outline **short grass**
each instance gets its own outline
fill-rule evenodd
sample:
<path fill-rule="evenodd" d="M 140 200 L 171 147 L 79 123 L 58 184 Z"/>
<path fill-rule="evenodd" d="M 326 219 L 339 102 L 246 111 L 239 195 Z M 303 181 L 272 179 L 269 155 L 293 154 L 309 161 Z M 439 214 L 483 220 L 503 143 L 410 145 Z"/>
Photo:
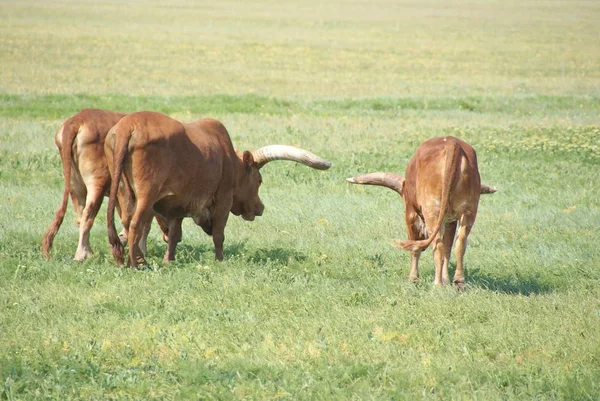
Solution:
<path fill-rule="evenodd" d="M 165 8 L 157 2 L 0 2 L 0 314 L 0 399 L 469 399 L 486 400 L 537 399 L 594 400 L 600 398 L 600 256 L 595 235 L 600 223 L 598 176 L 600 165 L 600 53 L 598 49 L 600 6 L 594 2 L 386 2 L 336 2 L 176 2 Z M 187 221 L 175 264 L 160 265 L 165 246 L 154 228 L 149 243 L 149 267 L 142 271 L 116 268 L 107 248 L 104 206 L 91 235 L 95 256 L 82 264 L 71 261 L 78 237 L 71 210 L 56 239 L 50 263 L 39 254 L 40 239 L 60 201 L 62 186 L 59 158 L 52 137 L 62 120 L 85 106 L 130 111 L 156 109 L 188 122 L 205 115 L 222 119 L 238 148 L 253 149 L 273 142 L 305 146 L 335 163 L 327 173 L 281 161 L 265 167 L 261 196 L 266 206 L 265 215 L 251 223 L 232 217 L 226 229 L 225 262 L 214 263 L 212 240 Z M 433 264 L 429 250 L 422 257 L 422 283 L 407 284 L 409 256 L 391 247 L 394 238 L 406 238 L 399 196 L 383 188 L 349 186 L 343 178 L 367 171 L 384 170 L 402 173 L 417 144 L 437 135 L 456 135 L 476 147 L 483 181 L 500 191 L 483 199 L 467 252 L 467 292 L 432 288 Z"/>

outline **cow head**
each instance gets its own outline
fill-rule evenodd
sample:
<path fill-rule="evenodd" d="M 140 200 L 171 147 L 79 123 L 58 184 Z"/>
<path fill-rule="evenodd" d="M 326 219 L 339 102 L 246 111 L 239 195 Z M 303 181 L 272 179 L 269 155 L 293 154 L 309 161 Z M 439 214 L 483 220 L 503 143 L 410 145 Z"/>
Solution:
<path fill-rule="evenodd" d="M 262 177 L 259 170 L 266 164 L 272 161 L 279 160 L 287 160 L 297 162 L 319 170 L 327 170 L 331 165 L 331 163 L 305 150 L 291 146 L 283 145 L 271 145 L 259 149 L 253 152 L 246 151 L 237 154 L 243 166 L 243 177 L 239 180 L 234 193 L 231 211 L 234 215 L 241 215 L 243 219 L 251 221 L 257 216 L 261 216 L 264 210 L 264 206 L 258 195 L 259 188 L 262 182 Z"/>
<path fill-rule="evenodd" d="M 260 167 L 256 162 L 252 153 L 248 151 L 244 151 L 241 155 L 237 155 L 242 160 L 243 170 L 241 179 L 238 179 L 238 183 L 234 192 L 231 212 L 237 216 L 241 215 L 244 220 L 253 221 L 256 216 L 261 216 L 264 210 L 264 206 L 259 197 L 258 191 L 262 182 L 262 177 L 260 173 Z"/>

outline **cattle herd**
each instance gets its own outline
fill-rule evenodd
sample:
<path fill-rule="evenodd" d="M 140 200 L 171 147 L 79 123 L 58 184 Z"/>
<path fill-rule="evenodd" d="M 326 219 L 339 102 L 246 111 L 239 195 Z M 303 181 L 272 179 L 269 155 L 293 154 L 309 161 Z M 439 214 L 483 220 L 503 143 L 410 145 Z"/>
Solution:
<path fill-rule="evenodd" d="M 250 221 L 263 214 L 264 206 L 258 194 L 262 179 L 260 170 L 266 163 L 277 160 L 291 160 L 322 171 L 328 169 L 332 164 L 307 150 L 285 145 L 269 145 L 253 151 L 236 151 L 222 122 L 211 119 L 202 119 L 192 123 L 182 123 L 161 113 L 145 111 L 128 114 L 96 109 L 85 109 L 64 122 L 54 137 L 63 166 L 64 186 L 62 202 L 42 240 L 42 253 L 48 260 L 53 241 L 64 219 L 69 197 L 73 203 L 79 227 L 79 241 L 74 260 L 82 261 L 92 254 L 89 238 L 91 228 L 105 195 L 109 196 L 107 217 L 108 237 L 114 258 L 119 265 L 125 263 L 124 245 L 128 244 L 127 264 L 136 267 L 145 263 L 146 241 L 153 218 L 157 222 L 167 243 L 164 264 L 175 259 L 176 244 L 182 240 L 182 218 L 189 217 L 213 238 L 216 260 L 223 260 L 224 230 L 230 213 Z M 481 184 L 475 150 L 465 141 L 450 136 L 430 139 L 419 146 L 409 163 L 404 177 L 393 173 L 375 172 L 346 179 L 349 183 L 384 186 L 398 192 L 404 201 L 406 225 L 409 239 L 397 245 L 411 253 L 410 281 L 419 279 L 418 263 L 421 252 L 432 244 L 435 268 L 434 285 L 449 284 L 448 268 L 452 244 L 457 231 L 456 257 L 457 263 L 453 283 L 459 290 L 464 287 L 464 256 L 467 239 L 476 218 L 480 194 L 492 193 L 497 190 Z M 117 236 L 114 220 L 115 207 L 119 213 L 123 229 Z"/>

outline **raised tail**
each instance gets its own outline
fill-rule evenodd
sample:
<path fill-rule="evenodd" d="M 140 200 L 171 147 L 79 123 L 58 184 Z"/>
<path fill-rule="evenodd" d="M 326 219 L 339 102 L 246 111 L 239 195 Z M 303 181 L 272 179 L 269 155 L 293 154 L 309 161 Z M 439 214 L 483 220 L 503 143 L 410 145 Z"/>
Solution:
<path fill-rule="evenodd" d="M 60 205 L 55 214 L 54 219 L 47 230 L 42 239 L 42 243 L 41 252 L 46 260 L 50 260 L 50 249 L 52 248 L 53 240 L 57 233 L 64 219 L 68 204 L 68 200 L 71 189 L 72 153 L 72 148 L 76 137 L 79 131 L 80 124 L 70 120 L 63 125 L 61 134 L 62 138 L 62 145 L 60 154 L 63 169 L 64 183 L 63 197 Z"/>
<path fill-rule="evenodd" d="M 106 141 L 113 140 L 113 162 L 112 169 L 111 184 L 107 214 L 108 239 L 112 250 L 112 253 L 118 265 L 124 264 L 124 248 L 117 233 L 114 220 L 114 213 L 116 205 L 118 192 L 124 166 L 125 159 L 128 152 L 128 145 L 132 130 L 123 124 L 123 120 L 110 131 Z"/>
<path fill-rule="evenodd" d="M 428 239 L 422 240 L 408 240 L 399 242 L 400 247 L 408 251 L 415 252 L 427 248 L 435 238 L 444 223 L 444 218 L 447 212 L 449 204 L 450 192 L 458 170 L 457 164 L 459 157 L 459 147 L 457 141 L 451 138 L 449 145 L 446 149 L 446 161 L 445 165 L 441 199 L 439 215 L 435 230 L 429 237 Z"/>

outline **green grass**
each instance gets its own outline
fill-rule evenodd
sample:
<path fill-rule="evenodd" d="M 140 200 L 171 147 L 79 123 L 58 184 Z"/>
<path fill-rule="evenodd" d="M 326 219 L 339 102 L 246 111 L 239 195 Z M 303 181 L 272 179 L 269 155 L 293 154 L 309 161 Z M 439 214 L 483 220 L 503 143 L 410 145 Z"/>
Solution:
<path fill-rule="evenodd" d="M 600 253 L 596 240 L 600 219 L 600 193 L 597 186 L 600 161 L 600 53 L 598 49 L 600 6 L 593 2 L 386 2 L 216 2 L 200 4 L 181 0 L 165 8 L 157 2 L 0 2 L 0 283 L 0 399 L 354 399 L 595 400 L 600 398 Z M 55 241 L 51 262 L 41 259 L 39 242 L 59 203 L 62 189 L 60 161 L 52 136 L 65 118 L 86 106 L 126 111 L 158 110 L 185 121 L 210 116 L 223 120 L 237 148 L 252 149 L 275 142 L 302 146 L 334 162 L 330 171 L 320 172 L 282 161 L 264 167 L 261 192 L 266 214 L 250 224 L 232 216 L 226 229 L 225 262 L 215 263 L 211 239 L 189 221 L 184 222 L 184 237 L 173 265 L 160 265 L 165 247 L 155 226 L 149 240 L 149 267 L 142 271 L 116 268 L 107 245 L 104 205 L 92 232 L 93 258 L 80 264 L 72 261 L 78 236 L 71 208 Z M 403 172 L 418 143 L 437 135 L 456 135 L 477 149 L 482 180 L 500 190 L 483 198 L 467 252 L 467 292 L 432 288 L 433 264 L 430 250 L 421 258 L 421 284 L 408 284 L 409 255 L 392 247 L 393 238 L 406 238 L 401 200 L 388 189 L 347 185 L 344 178 L 371 170 Z"/>

